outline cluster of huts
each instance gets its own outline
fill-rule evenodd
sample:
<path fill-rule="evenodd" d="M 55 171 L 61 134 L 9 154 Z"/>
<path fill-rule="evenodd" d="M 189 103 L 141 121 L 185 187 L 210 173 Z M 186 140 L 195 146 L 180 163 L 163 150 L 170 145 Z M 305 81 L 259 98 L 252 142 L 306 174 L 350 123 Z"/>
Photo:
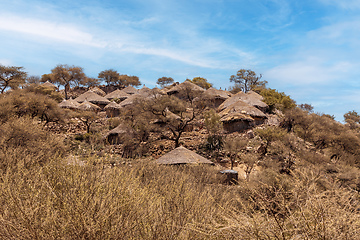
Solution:
<path fill-rule="evenodd" d="M 75 110 L 94 111 L 106 111 L 107 117 L 118 117 L 121 113 L 121 109 L 134 103 L 136 99 L 145 99 L 153 97 L 156 95 L 173 95 L 181 99 L 187 99 L 189 91 L 199 99 L 211 102 L 217 111 L 225 131 L 229 132 L 240 131 L 262 124 L 267 118 L 266 113 L 268 109 L 268 105 L 263 102 L 263 97 L 255 92 L 251 91 L 247 93 L 241 92 L 233 94 L 225 90 L 210 88 L 206 90 L 188 81 L 179 84 L 175 84 L 171 87 L 163 89 L 155 88 L 151 89 L 144 86 L 140 89 L 129 86 L 121 90 L 116 90 L 107 94 L 102 90 L 96 87 L 80 95 L 74 99 L 63 100 L 59 105 L 61 107 Z M 193 164 L 209 164 L 214 165 L 211 161 L 181 146 L 173 150 L 156 160 L 158 164 L 174 165 Z M 119 135 L 131 136 L 134 132 L 121 123 L 118 127 L 110 131 L 107 135 L 111 142 L 115 144 L 119 143 Z M 237 172 L 232 170 L 227 170 L 231 172 L 222 171 L 227 176 L 229 181 L 237 180 Z M 175 113 L 169 113 L 169 116 L 178 117 Z M 110 136 L 117 136 L 113 138 Z"/>
<path fill-rule="evenodd" d="M 159 89 L 157 88 L 151 89 L 145 86 L 140 89 L 129 86 L 123 89 L 114 91 L 107 94 L 102 90 L 97 87 L 93 88 L 74 99 L 63 100 L 59 105 L 59 107 L 77 110 L 96 111 L 106 111 L 106 117 L 116 117 L 120 115 L 121 109 L 134 103 L 136 99 L 144 99 L 153 97 L 156 95 L 173 95 L 182 99 L 186 99 L 188 95 L 189 91 L 199 99 L 211 102 L 217 111 L 225 131 L 230 132 L 241 131 L 257 125 L 263 124 L 267 117 L 265 113 L 268 109 L 268 105 L 263 102 L 263 97 L 255 92 L 251 91 L 247 93 L 241 92 L 233 94 L 225 90 L 210 88 L 206 90 L 188 81 L 186 81 L 180 84 L 175 84 L 167 89 Z"/>

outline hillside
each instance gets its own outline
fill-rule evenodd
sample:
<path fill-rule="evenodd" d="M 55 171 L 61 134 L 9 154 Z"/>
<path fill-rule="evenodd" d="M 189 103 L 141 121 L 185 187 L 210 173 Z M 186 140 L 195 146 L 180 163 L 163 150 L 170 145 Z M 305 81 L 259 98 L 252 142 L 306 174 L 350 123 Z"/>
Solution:
<path fill-rule="evenodd" d="M 288 95 L 264 87 L 245 92 L 232 93 L 214 88 L 203 89 L 189 80 L 160 89 L 143 87 L 139 89 L 129 87 L 117 89 L 104 86 L 91 89 L 77 87 L 68 89 L 66 93 L 57 91 L 51 86 L 33 85 L 20 89 L 6 92 L 0 95 L 0 219 L 0 237 L 6 239 L 357 239 L 360 227 L 360 169 L 360 144 L 359 123 L 356 112 L 348 112 L 346 125 L 335 121 L 332 116 L 312 112 L 311 105 L 297 105 Z M 167 166 L 157 164 L 155 160 L 181 145 L 212 161 L 214 166 L 193 165 Z M 232 168 L 239 172 L 239 178 L 236 184 L 227 185 L 225 177 L 218 171 Z"/>

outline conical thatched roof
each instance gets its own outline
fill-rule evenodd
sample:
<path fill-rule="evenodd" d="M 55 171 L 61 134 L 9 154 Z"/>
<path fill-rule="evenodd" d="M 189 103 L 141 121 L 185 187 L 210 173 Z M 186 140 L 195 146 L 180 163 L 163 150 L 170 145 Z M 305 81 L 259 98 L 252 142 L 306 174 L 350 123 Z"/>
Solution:
<path fill-rule="evenodd" d="M 184 81 L 184 82 L 173 87 L 166 91 L 169 95 L 184 91 L 184 90 L 188 89 L 192 89 L 190 90 L 201 93 L 205 92 L 206 90 L 195 84 L 189 81 Z"/>
<path fill-rule="evenodd" d="M 159 164 L 175 165 L 182 164 L 213 164 L 211 161 L 201 156 L 194 152 L 189 150 L 184 147 L 181 146 L 167 153 L 155 161 Z"/>
<path fill-rule="evenodd" d="M 214 99 L 221 99 L 225 100 L 231 97 L 231 93 L 228 92 L 223 90 L 219 90 L 211 87 L 205 91 L 203 95 L 205 98 Z"/>
<path fill-rule="evenodd" d="M 111 102 L 107 99 L 101 96 L 90 90 L 86 92 L 77 97 L 75 100 L 80 103 L 84 102 L 86 100 L 92 103 L 96 104 L 100 104 L 105 105 L 110 103 Z"/>
<path fill-rule="evenodd" d="M 110 103 L 104 107 L 105 111 L 107 109 L 121 109 L 121 106 L 118 104 L 114 102 L 112 102 Z"/>
<path fill-rule="evenodd" d="M 240 121 L 244 121 L 253 122 L 254 120 L 253 118 L 247 115 L 241 113 L 235 112 L 230 112 L 228 113 L 223 115 L 220 119 L 221 122 L 229 122 Z"/>
<path fill-rule="evenodd" d="M 92 103 L 87 101 L 86 99 L 84 102 L 80 104 L 78 108 L 79 110 L 88 111 L 97 111 L 101 109 L 100 107 Z"/>
<path fill-rule="evenodd" d="M 136 93 L 138 90 L 132 86 L 129 86 L 121 90 L 124 92 L 131 95 Z"/>
<path fill-rule="evenodd" d="M 40 85 L 47 88 L 52 88 L 56 89 L 57 87 L 53 84 L 48 81 L 47 81 L 44 83 Z"/>
<path fill-rule="evenodd" d="M 259 95 L 254 92 L 250 93 L 251 94 L 246 94 L 243 92 L 239 92 L 226 100 L 219 106 L 218 111 L 222 111 L 231 105 L 232 105 L 237 102 L 240 101 L 244 102 L 252 106 L 254 106 L 261 109 L 267 109 L 268 107 L 268 105 L 260 100 Z"/>
<path fill-rule="evenodd" d="M 145 97 L 139 94 L 135 94 L 133 95 L 132 95 L 123 101 L 118 104 L 122 107 L 124 107 L 134 104 L 134 102 L 138 99 L 142 99 Z"/>
<path fill-rule="evenodd" d="M 152 89 L 153 92 L 157 94 L 164 95 L 168 94 L 162 89 L 160 89 L 156 87 Z"/>
<path fill-rule="evenodd" d="M 94 92 L 99 95 L 103 97 L 107 94 L 104 92 L 104 91 L 97 87 L 94 87 L 90 89 L 93 93 Z"/>
<path fill-rule="evenodd" d="M 261 95 L 253 91 L 249 91 L 248 93 L 247 91 L 247 95 L 248 95 L 253 98 L 258 98 L 260 101 L 264 100 L 264 97 Z"/>
<path fill-rule="evenodd" d="M 76 101 L 72 99 L 65 100 L 65 98 L 60 104 L 59 102 L 59 107 L 63 108 L 74 109 L 79 109 L 80 104 Z"/>
<path fill-rule="evenodd" d="M 114 91 L 110 93 L 105 96 L 106 99 L 111 100 L 117 98 L 115 99 L 120 99 L 122 101 L 128 98 L 128 97 L 132 95 L 130 95 L 122 90 L 117 89 L 117 90 Z"/>
<path fill-rule="evenodd" d="M 232 104 L 220 112 L 219 115 L 220 117 L 224 117 L 226 115 L 237 113 L 238 113 L 254 117 L 266 118 L 266 115 L 261 111 L 255 107 L 248 104 L 240 100 Z"/>

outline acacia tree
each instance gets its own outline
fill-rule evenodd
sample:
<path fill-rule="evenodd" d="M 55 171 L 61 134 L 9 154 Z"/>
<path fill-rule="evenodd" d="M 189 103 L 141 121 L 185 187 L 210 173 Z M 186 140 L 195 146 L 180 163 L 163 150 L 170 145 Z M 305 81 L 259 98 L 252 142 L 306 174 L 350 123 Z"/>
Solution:
<path fill-rule="evenodd" d="M 116 86 L 121 89 L 130 85 L 133 86 L 140 86 L 141 84 L 139 77 L 135 76 L 131 76 L 125 75 L 126 74 L 120 75 L 116 70 L 110 69 L 102 71 L 101 71 L 98 76 L 99 79 L 106 82 L 106 83 L 109 87 L 111 85 Z"/>
<path fill-rule="evenodd" d="M 261 73 L 258 77 L 255 72 L 249 69 L 248 70 L 244 69 L 240 69 L 237 73 L 236 75 L 232 75 L 230 78 L 230 82 L 234 82 L 236 87 L 240 88 L 245 93 L 251 90 L 253 90 L 257 87 L 265 87 L 267 81 L 262 81 L 261 79 L 262 77 Z"/>
<path fill-rule="evenodd" d="M 83 72 L 83 68 L 76 66 L 72 66 L 59 64 L 55 68 L 51 70 L 51 74 L 45 76 L 44 78 L 46 77 L 50 77 L 52 83 L 58 84 L 59 86 L 63 85 L 65 90 L 65 98 L 68 99 L 67 93 L 72 85 L 77 84 L 78 84 L 83 81 L 86 77 L 85 73 Z"/>
<path fill-rule="evenodd" d="M 156 83 L 157 84 L 161 86 L 163 89 L 166 86 L 171 84 L 174 83 L 174 79 L 170 77 L 162 77 L 158 79 Z"/>
<path fill-rule="evenodd" d="M 139 104 L 145 112 L 150 112 L 154 118 L 156 118 L 161 122 L 165 124 L 165 128 L 171 132 L 171 137 L 168 139 L 174 141 L 175 147 L 179 147 L 180 143 L 180 139 L 182 135 L 186 130 L 189 125 L 195 118 L 199 114 L 198 109 L 193 106 L 193 104 L 183 101 L 173 96 L 163 96 L 159 97 L 155 97 L 144 101 Z"/>
<path fill-rule="evenodd" d="M 98 78 L 103 81 L 108 85 L 110 85 L 114 84 L 118 82 L 120 78 L 120 75 L 116 70 L 110 69 L 102 71 L 98 74 Z"/>
<path fill-rule="evenodd" d="M 23 71 L 23 67 L 8 66 L 8 67 L 1 65 L 0 66 L 0 90 L 2 94 L 5 90 L 5 89 L 9 87 L 14 89 L 15 88 L 20 87 L 18 86 L 24 83 L 27 75 L 26 72 Z"/>

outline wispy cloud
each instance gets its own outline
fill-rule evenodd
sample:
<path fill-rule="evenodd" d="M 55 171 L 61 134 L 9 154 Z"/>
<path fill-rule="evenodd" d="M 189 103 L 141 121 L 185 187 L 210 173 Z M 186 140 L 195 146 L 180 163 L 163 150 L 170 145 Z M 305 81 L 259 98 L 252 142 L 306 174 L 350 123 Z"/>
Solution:
<path fill-rule="evenodd" d="M 358 0 L 320 0 L 320 2 L 321 2 L 328 5 L 333 5 L 339 7 L 343 9 L 350 10 L 358 10 L 360 7 L 360 1 Z"/>
<path fill-rule="evenodd" d="M 10 16 L 2 15 L 0 18 L 0 30 L 14 32 L 31 35 L 47 39 L 50 39 L 58 41 L 86 45 L 96 47 L 102 47 L 105 45 L 99 41 L 95 41 L 92 35 L 88 33 L 82 31 L 73 26 L 65 24 L 48 21 L 36 20 L 38 19 L 25 18 L 17 16 Z"/>

